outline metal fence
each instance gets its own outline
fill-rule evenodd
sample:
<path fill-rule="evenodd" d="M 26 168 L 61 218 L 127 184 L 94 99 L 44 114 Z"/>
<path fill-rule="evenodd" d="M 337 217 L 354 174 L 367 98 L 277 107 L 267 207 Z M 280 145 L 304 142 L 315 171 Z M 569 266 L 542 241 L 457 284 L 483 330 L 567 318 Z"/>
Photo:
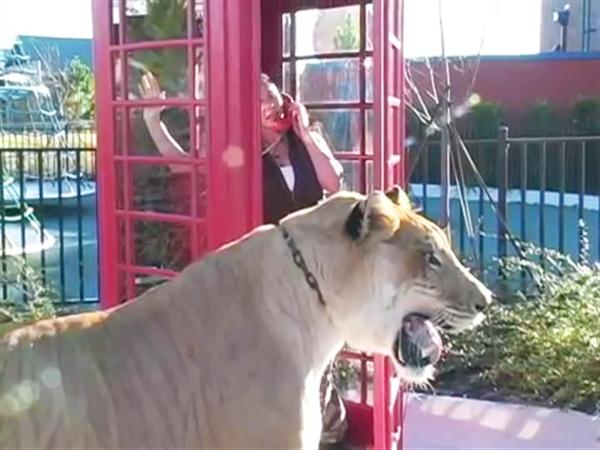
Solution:
<path fill-rule="evenodd" d="M 453 149 L 451 165 L 453 182 L 449 192 L 451 225 L 454 244 L 465 257 L 475 259 L 481 272 L 495 265 L 497 258 L 516 254 L 507 236 L 533 244 L 543 250 L 552 249 L 568 254 L 575 258 L 583 257 L 584 232 L 589 242 L 589 258 L 600 261 L 600 136 L 556 137 L 510 137 L 506 128 L 499 129 L 498 139 L 464 141 L 468 156 Z M 427 215 L 435 219 L 440 216 L 441 208 L 440 166 L 441 154 L 439 141 L 423 144 L 419 157 L 416 146 L 409 153 L 413 170 L 410 181 L 411 193 Z M 488 190 L 481 187 L 469 163 L 470 158 L 477 169 Z M 463 191 L 459 190 L 457 185 L 467 186 Z"/>
<path fill-rule="evenodd" d="M 589 257 L 600 261 L 600 137 L 512 138 L 504 131 L 495 139 L 465 141 L 468 153 L 488 188 L 488 192 L 479 185 L 465 158 L 453 158 L 454 182 L 450 189 L 451 225 L 455 245 L 465 257 L 474 259 L 482 272 L 494 266 L 496 258 L 516 253 L 506 238 L 507 232 L 517 239 L 532 243 L 544 249 L 555 249 L 577 258 L 582 254 L 581 223 L 585 223 L 590 242 Z M 15 276 L 10 266 L 11 259 L 23 260 L 39 273 L 41 283 L 52 290 L 60 303 L 73 305 L 96 304 L 98 297 L 96 187 L 96 148 L 95 133 L 91 127 L 71 127 L 58 134 L 26 133 L 16 134 L 0 133 L 0 240 L 1 250 L 0 279 Z M 425 144 L 417 163 L 415 150 L 408 153 L 416 167 L 410 179 L 411 193 L 427 215 L 435 219 L 441 213 L 440 160 L 439 141 Z M 23 294 L 8 283 L 3 283 L 0 298 L 14 299 Z M 456 179 L 467 187 L 464 195 L 457 187 Z"/>
<path fill-rule="evenodd" d="M 96 137 L 93 127 L 85 125 L 67 128 L 59 133 L 48 134 L 40 132 L 22 133 L 0 133 L 0 244 L 1 252 L 0 277 L 3 281 L 0 299 L 18 301 L 27 295 L 19 285 L 32 281 L 24 279 L 22 264 L 28 269 L 28 278 L 37 277 L 38 285 L 43 286 L 58 303 L 65 305 L 95 304 L 98 300 L 97 229 L 96 204 Z"/>

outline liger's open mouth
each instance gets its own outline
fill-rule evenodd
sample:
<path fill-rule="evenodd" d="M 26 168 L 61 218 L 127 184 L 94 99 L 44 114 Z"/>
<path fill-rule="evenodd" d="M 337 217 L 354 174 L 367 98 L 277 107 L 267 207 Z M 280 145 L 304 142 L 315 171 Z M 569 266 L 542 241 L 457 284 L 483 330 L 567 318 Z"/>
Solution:
<path fill-rule="evenodd" d="M 426 317 L 420 314 L 414 313 L 403 317 L 402 326 L 397 335 L 393 345 L 393 349 L 394 357 L 399 364 L 414 369 L 420 369 L 437 363 L 442 355 L 443 345 L 442 338 L 431 321 Z"/>

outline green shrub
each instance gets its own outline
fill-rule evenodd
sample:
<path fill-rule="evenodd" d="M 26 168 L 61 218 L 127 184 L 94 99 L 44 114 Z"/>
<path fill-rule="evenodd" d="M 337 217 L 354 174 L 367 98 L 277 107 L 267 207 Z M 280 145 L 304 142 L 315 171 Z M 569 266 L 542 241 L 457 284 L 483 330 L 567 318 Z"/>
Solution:
<path fill-rule="evenodd" d="M 542 251 L 530 245 L 522 245 L 527 258 L 523 260 L 513 257 L 501 261 L 501 266 L 509 277 L 520 280 L 524 270 L 530 270 L 535 282 L 518 291 L 512 299 L 492 306 L 487 319 L 478 330 L 457 337 L 453 342 L 453 347 L 440 375 L 440 387 L 465 394 L 474 393 L 478 396 L 493 393 L 492 397 L 513 399 L 577 409 L 590 413 L 597 410 L 600 400 L 600 265 L 590 263 L 585 256 L 580 262 L 553 251 Z M 582 239 L 587 243 L 585 232 Z"/>
<path fill-rule="evenodd" d="M 498 128 L 502 122 L 503 112 L 499 104 L 491 101 L 482 101 L 471 108 L 469 123 L 471 127 L 471 132 L 468 133 L 470 138 L 479 139 L 495 139 L 498 134 Z"/>
<path fill-rule="evenodd" d="M 21 257 L 11 256 L 5 256 L 2 260 L 6 269 L 0 272 L 0 283 L 7 294 L 7 298 L 0 298 L 0 336 L 6 332 L 25 323 L 57 316 L 53 301 L 56 297 L 55 293 L 45 286 L 40 273 L 25 262 Z M 18 297 L 18 301 L 12 300 Z"/>
<path fill-rule="evenodd" d="M 573 134 L 578 135 L 596 135 L 600 134 L 600 98 L 581 98 L 576 101 L 570 112 L 570 118 L 574 127 Z"/>
<path fill-rule="evenodd" d="M 334 369 L 333 371 L 335 384 L 340 390 L 345 391 L 352 389 L 359 389 L 360 377 L 360 362 L 356 360 L 338 358 L 334 363 Z"/>
<path fill-rule="evenodd" d="M 526 135 L 537 136 L 558 136 L 563 134 L 563 127 L 562 119 L 555 107 L 546 100 L 538 100 L 528 108 L 526 121 L 527 131 Z"/>

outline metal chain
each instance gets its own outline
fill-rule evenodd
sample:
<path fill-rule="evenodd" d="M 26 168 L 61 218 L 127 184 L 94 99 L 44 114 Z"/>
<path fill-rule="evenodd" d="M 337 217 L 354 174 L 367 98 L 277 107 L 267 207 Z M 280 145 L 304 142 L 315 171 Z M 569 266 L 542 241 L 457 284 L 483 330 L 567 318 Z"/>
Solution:
<path fill-rule="evenodd" d="M 308 268 L 304 259 L 301 253 L 298 249 L 293 238 L 291 236 L 285 227 L 281 226 L 280 227 L 281 232 L 288 246 L 292 253 L 293 260 L 297 267 L 303 272 L 306 281 L 310 288 L 316 292 L 319 303 L 325 306 L 326 304 L 318 283 L 316 278 Z"/>

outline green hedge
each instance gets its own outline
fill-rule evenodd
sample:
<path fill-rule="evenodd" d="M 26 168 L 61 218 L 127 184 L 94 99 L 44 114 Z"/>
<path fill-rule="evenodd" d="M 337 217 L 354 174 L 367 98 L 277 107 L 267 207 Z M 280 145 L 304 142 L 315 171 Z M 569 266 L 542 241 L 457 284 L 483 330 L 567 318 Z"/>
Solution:
<path fill-rule="evenodd" d="M 0 297 L 0 336 L 5 333 L 25 323 L 48 318 L 56 317 L 57 313 L 52 301 L 57 298 L 57 294 L 45 286 L 40 273 L 35 269 L 28 265 L 23 258 L 16 256 L 4 256 L 3 261 L 3 269 L 0 273 L 0 284 L 10 297 L 6 298 Z"/>
<path fill-rule="evenodd" d="M 517 400 L 580 410 L 589 413 L 597 412 L 600 404 L 600 265 L 582 261 L 574 261 L 570 257 L 547 250 L 542 254 L 541 250 L 528 245 L 522 245 L 527 256 L 526 260 L 508 258 L 500 262 L 507 276 L 520 281 L 524 270 L 530 270 L 541 290 L 534 289 L 534 282 L 519 290 L 512 299 L 495 304 L 488 313 L 488 317 L 481 327 L 454 339 L 453 347 L 439 374 L 436 386 L 440 389 L 484 398 Z"/>

